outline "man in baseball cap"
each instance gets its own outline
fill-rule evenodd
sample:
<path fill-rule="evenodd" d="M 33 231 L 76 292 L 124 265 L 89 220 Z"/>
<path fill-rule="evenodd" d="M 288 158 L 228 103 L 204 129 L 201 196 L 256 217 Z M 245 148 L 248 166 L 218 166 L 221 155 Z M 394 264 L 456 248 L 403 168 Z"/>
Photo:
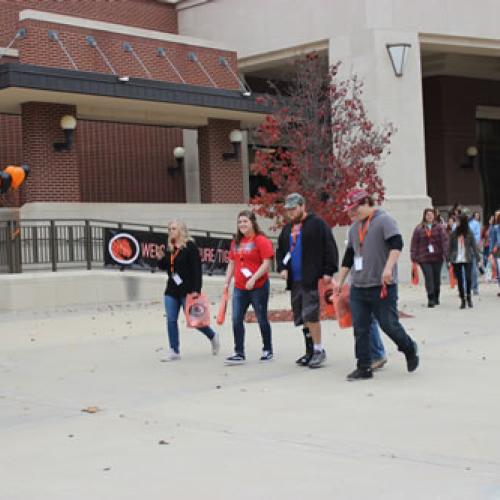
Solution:
<path fill-rule="evenodd" d="M 364 204 L 365 200 L 370 199 L 371 196 L 366 190 L 357 188 L 350 191 L 347 195 L 347 202 L 344 211 L 350 211 L 356 209 L 360 205 Z"/>
<path fill-rule="evenodd" d="M 298 193 L 291 193 L 286 198 L 284 206 L 288 218 L 290 222 L 283 227 L 278 239 L 278 246 L 276 254 L 278 271 L 287 283 L 287 289 L 291 291 L 291 303 L 295 326 L 301 325 L 303 329 L 306 351 L 296 362 L 298 365 L 311 368 L 318 368 L 323 365 L 326 359 L 326 353 L 323 347 L 321 339 L 320 311 L 318 289 L 318 280 L 322 279 L 326 283 L 330 282 L 334 273 L 338 272 L 338 250 L 331 229 L 321 218 L 307 211 L 304 197 Z"/>

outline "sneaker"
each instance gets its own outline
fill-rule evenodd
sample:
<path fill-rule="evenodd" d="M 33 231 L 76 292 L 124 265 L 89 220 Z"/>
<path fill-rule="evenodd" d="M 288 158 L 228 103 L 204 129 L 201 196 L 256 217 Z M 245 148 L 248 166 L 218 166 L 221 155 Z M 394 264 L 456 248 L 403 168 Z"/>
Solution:
<path fill-rule="evenodd" d="M 212 353 L 214 356 L 218 354 L 220 349 L 220 338 L 218 333 L 215 333 L 215 334 L 210 340 L 212 348 Z"/>
<path fill-rule="evenodd" d="M 371 368 L 373 371 L 381 369 L 387 362 L 387 358 L 383 357 L 384 358 L 379 358 L 375 360 L 372 361 Z"/>
<path fill-rule="evenodd" d="M 354 371 L 347 375 L 347 380 L 349 381 L 353 381 L 369 379 L 373 378 L 373 373 L 372 369 L 364 369 L 356 368 Z"/>
<path fill-rule="evenodd" d="M 168 362 L 180 360 L 181 358 L 180 354 L 171 349 L 169 353 L 166 358 L 161 359 L 162 362 Z"/>
<path fill-rule="evenodd" d="M 406 359 L 407 363 L 407 368 L 408 372 L 412 372 L 416 370 L 419 365 L 419 361 L 418 348 L 417 344 L 414 340 L 413 342 L 413 346 L 414 348 L 412 353 L 410 354 L 405 354 Z"/>
<path fill-rule="evenodd" d="M 245 362 L 245 356 L 239 354 L 235 354 L 231 356 L 230 356 L 225 359 L 225 364 L 229 365 L 233 365 L 244 364 Z"/>
<path fill-rule="evenodd" d="M 261 362 L 265 362 L 272 361 L 273 359 L 273 353 L 270 351 L 268 351 L 264 350 L 260 359 Z"/>
<path fill-rule="evenodd" d="M 307 353 L 305 354 L 296 360 L 296 364 L 300 365 L 301 366 L 308 366 L 310 361 L 312 357 L 312 353 Z"/>
<path fill-rule="evenodd" d="M 314 352 L 309 362 L 308 366 L 313 369 L 318 368 L 323 364 L 326 359 L 326 354 L 325 350 L 321 350 L 323 351 L 314 351 Z"/>

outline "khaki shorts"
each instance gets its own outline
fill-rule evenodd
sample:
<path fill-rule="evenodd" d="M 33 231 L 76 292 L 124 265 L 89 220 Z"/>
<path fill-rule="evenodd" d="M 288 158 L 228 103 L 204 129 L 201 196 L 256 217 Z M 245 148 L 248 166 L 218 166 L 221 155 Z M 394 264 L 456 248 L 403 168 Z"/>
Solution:
<path fill-rule="evenodd" d="M 319 298 L 318 289 L 304 289 L 301 282 L 295 282 L 292 284 L 291 295 L 291 303 L 294 321 L 294 325 L 298 326 L 302 324 L 319 322 L 320 315 Z"/>

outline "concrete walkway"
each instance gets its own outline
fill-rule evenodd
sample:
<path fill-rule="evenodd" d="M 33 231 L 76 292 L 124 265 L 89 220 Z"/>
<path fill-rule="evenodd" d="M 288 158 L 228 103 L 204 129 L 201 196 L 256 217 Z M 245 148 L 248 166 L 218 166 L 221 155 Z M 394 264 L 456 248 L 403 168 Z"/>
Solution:
<path fill-rule="evenodd" d="M 410 334 L 420 343 L 421 367 L 413 375 L 406 372 L 404 357 L 386 340 L 390 361 L 372 380 L 348 384 L 344 377 L 354 366 L 352 332 L 339 330 L 334 322 L 324 322 L 324 339 L 329 363 L 319 370 L 295 367 L 294 360 L 302 350 L 301 334 L 289 324 L 273 324 L 276 361 L 263 365 L 258 362 L 260 344 L 257 324 L 248 325 L 246 366 L 224 367 L 222 358 L 231 352 L 232 336 L 228 323 L 220 330 L 224 342 L 219 357 L 211 356 L 208 342 L 200 333 L 181 328 L 183 360 L 169 364 L 159 361 L 167 353 L 163 311 L 160 303 L 1 315 L 0 348 L 0 500 L 127 500 L 202 499 L 206 500 L 309 499 L 500 499 L 500 354 L 499 299 L 495 285 L 484 285 L 473 310 L 459 311 L 456 291 L 445 290 L 441 307 L 431 310 L 425 308 L 423 288 L 401 287 L 400 308 L 415 317 L 403 320 Z M 287 295 L 278 293 L 272 297 L 272 307 L 283 307 L 288 301 Z M 100 409 L 91 415 L 80 410 L 94 405 Z"/>

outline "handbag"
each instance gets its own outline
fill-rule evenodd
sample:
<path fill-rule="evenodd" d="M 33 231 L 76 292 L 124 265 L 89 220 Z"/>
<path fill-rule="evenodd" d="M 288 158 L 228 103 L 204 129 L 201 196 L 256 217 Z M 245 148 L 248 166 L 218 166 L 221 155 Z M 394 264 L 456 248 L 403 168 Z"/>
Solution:
<path fill-rule="evenodd" d="M 419 283 L 419 279 L 418 266 L 416 262 L 412 263 L 411 274 L 411 283 L 414 285 L 418 285 Z"/>
<path fill-rule="evenodd" d="M 217 314 L 216 319 L 217 324 L 220 325 L 224 324 L 226 315 L 227 307 L 229 299 L 229 292 L 227 288 L 225 288 L 220 300 L 219 306 Z"/>
<path fill-rule="evenodd" d="M 205 294 L 201 293 L 191 293 L 186 296 L 185 314 L 188 328 L 201 328 L 210 326 L 210 313 L 208 300 Z"/>

